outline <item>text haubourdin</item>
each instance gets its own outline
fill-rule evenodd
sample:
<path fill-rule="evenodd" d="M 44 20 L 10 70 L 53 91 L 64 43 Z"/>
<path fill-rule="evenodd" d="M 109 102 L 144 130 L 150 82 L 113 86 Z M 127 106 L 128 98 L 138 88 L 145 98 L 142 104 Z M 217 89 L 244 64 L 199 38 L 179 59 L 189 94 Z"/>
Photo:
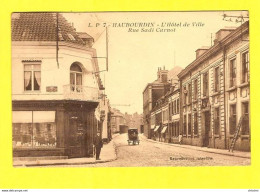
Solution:
<path fill-rule="evenodd" d="M 162 22 L 158 23 L 152 22 L 118 22 L 114 23 L 109 23 L 111 24 L 105 23 L 90 23 L 89 22 L 88 27 L 105 27 L 122 28 L 126 28 L 128 32 L 172 32 L 176 32 L 177 28 L 186 28 L 191 27 L 195 28 L 204 27 L 205 25 L 205 23 L 201 22 Z"/>

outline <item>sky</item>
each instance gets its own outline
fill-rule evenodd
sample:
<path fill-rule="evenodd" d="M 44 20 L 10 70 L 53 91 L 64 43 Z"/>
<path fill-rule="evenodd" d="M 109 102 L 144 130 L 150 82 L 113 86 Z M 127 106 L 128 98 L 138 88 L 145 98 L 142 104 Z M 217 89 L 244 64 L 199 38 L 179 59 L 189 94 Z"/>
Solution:
<path fill-rule="evenodd" d="M 97 57 L 106 57 L 106 26 L 108 31 L 108 71 L 99 73 L 105 87 L 105 91 L 113 108 L 116 108 L 123 112 L 131 113 L 138 112 L 139 114 L 143 112 L 143 91 L 147 84 L 156 80 L 158 67 L 164 68 L 171 70 L 175 65 L 184 68 L 194 60 L 196 56 L 195 51 L 202 46 L 210 46 L 215 37 L 215 34 L 219 29 L 229 27 L 239 27 L 241 23 L 234 22 L 236 18 L 232 17 L 232 21 L 228 21 L 230 18 L 223 19 L 223 14 L 230 16 L 248 16 L 246 11 L 234 11 L 225 12 L 222 11 L 218 12 L 119 12 L 63 13 L 68 22 L 72 23 L 78 32 L 86 32 L 94 38 L 95 42 L 93 46 L 97 51 Z M 106 70 L 106 64 L 105 59 L 100 58 L 98 61 L 100 70 Z M 140 27 L 125 26 L 135 24 L 139 25 L 141 24 L 150 25 L 146 27 Z M 170 23 L 172 26 L 165 26 Z"/>

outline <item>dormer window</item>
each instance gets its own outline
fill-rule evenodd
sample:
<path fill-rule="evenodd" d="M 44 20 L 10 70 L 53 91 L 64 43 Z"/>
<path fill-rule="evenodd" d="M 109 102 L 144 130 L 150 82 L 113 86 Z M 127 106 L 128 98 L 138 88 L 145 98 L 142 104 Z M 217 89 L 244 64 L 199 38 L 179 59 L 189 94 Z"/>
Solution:
<path fill-rule="evenodd" d="M 71 65 L 70 70 L 70 83 L 71 91 L 78 92 L 82 92 L 82 71 L 81 67 L 77 64 L 75 64 L 75 63 Z"/>
<path fill-rule="evenodd" d="M 69 33 L 67 34 L 70 40 L 75 41 L 75 40 L 74 36 Z"/>

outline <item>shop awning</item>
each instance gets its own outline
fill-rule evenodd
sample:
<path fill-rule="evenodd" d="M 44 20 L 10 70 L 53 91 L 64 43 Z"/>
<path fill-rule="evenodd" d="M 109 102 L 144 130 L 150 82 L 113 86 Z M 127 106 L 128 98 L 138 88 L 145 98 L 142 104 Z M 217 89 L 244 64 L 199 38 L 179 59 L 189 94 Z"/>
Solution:
<path fill-rule="evenodd" d="M 50 123 L 55 122 L 55 111 L 33 111 L 33 123 L 48 123 L 46 122 Z"/>
<path fill-rule="evenodd" d="M 159 125 L 155 127 L 154 132 L 156 132 L 159 128 L 160 126 Z"/>
<path fill-rule="evenodd" d="M 13 111 L 12 114 L 12 123 L 32 123 L 32 111 Z"/>
<path fill-rule="evenodd" d="M 161 132 L 161 133 L 165 133 L 166 130 L 168 126 L 164 126 Z"/>
<path fill-rule="evenodd" d="M 12 114 L 12 122 L 15 123 L 40 123 L 55 122 L 55 111 L 13 111 Z"/>

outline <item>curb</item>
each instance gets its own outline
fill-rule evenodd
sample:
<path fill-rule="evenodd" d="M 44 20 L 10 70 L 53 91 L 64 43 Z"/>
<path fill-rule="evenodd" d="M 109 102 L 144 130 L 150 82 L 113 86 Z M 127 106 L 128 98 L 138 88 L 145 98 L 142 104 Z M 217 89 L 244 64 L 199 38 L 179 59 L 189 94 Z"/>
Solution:
<path fill-rule="evenodd" d="M 161 144 L 173 146 L 183 148 L 195 150 L 200 151 L 211 153 L 219 154 L 223 155 L 232 156 L 243 158 L 251 159 L 251 155 L 250 157 L 238 154 L 221 152 L 215 151 L 210 151 L 198 148 L 198 149 L 191 148 L 188 146 L 183 145 L 179 145 L 171 143 L 160 142 L 149 139 L 148 139 L 144 137 L 144 139 L 150 142 Z"/>
<path fill-rule="evenodd" d="M 25 164 L 21 164 L 13 165 L 13 167 L 31 167 L 42 166 L 46 166 L 53 165 L 51 166 L 60 165 L 80 165 L 91 164 L 95 164 L 102 163 L 111 162 L 117 159 L 117 151 L 115 143 L 112 140 L 113 144 L 114 152 L 114 157 L 110 159 L 97 161 L 85 162 L 71 162 L 73 163 L 68 162 L 64 162 L 48 163 L 37 163 Z"/>

